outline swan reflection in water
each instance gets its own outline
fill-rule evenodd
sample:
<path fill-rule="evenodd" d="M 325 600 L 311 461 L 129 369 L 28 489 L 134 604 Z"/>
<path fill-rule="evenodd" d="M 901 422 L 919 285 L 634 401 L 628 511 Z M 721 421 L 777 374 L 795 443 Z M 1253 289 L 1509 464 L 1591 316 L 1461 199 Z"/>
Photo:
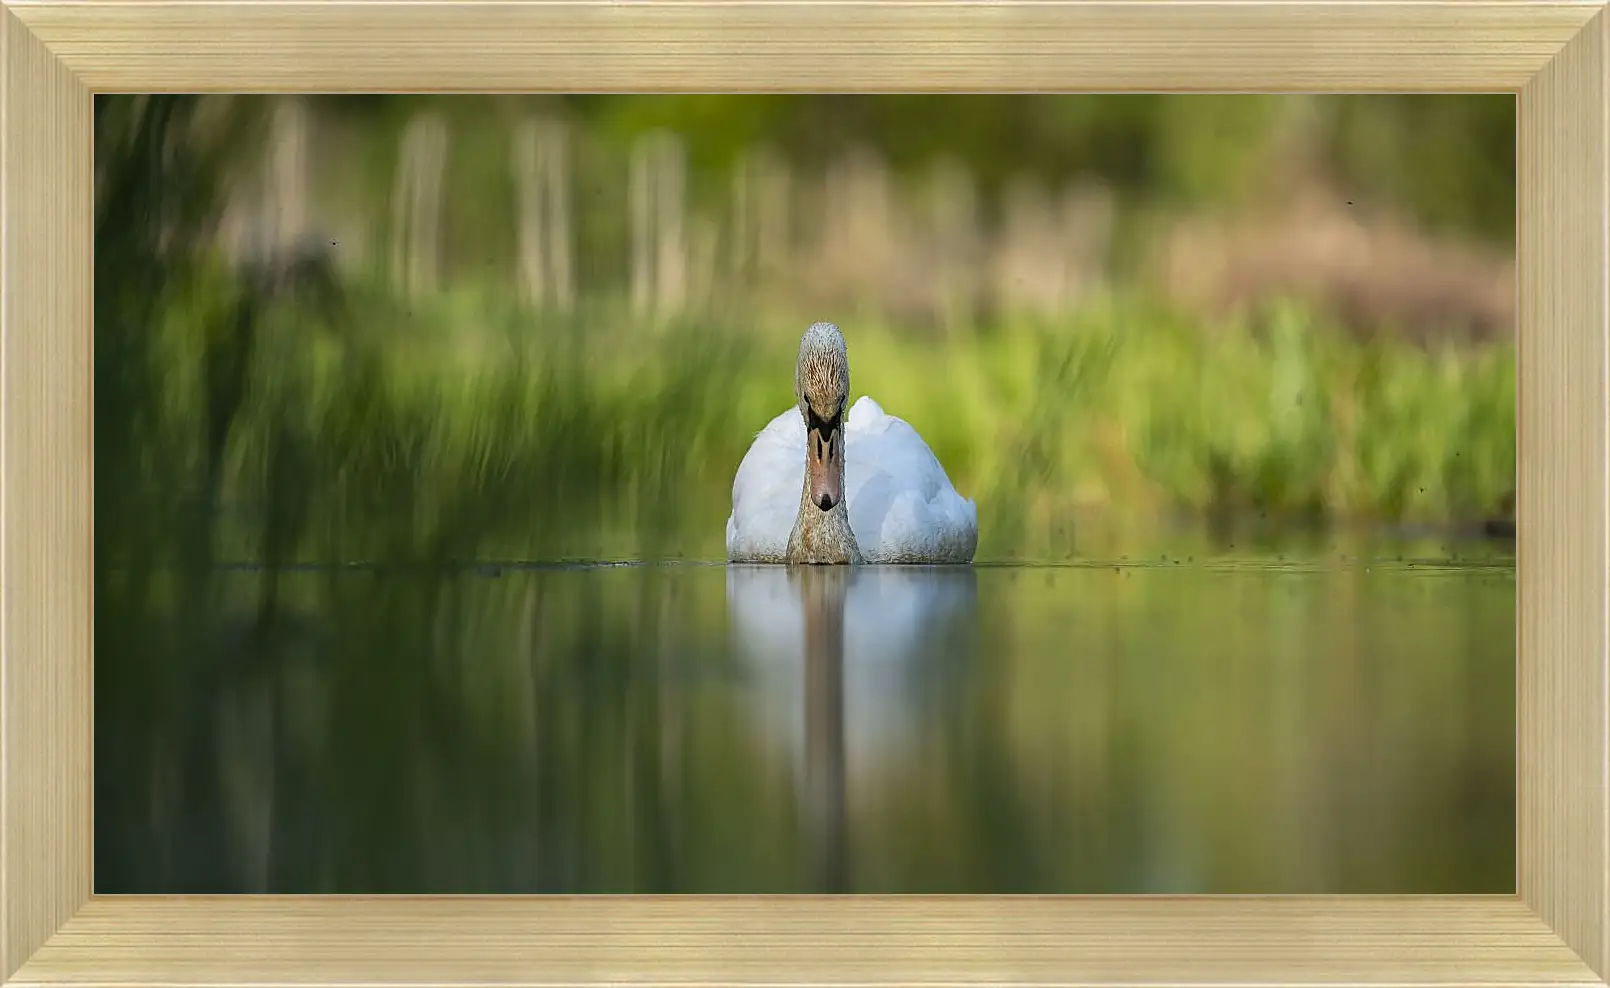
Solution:
<path fill-rule="evenodd" d="M 977 628 L 977 576 L 972 566 L 800 566 L 734 565 L 727 570 L 727 593 L 736 649 L 756 685 L 760 730 L 791 751 L 820 892 L 845 891 L 848 883 L 845 838 L 848 781 L 874 786 L 919 755 L 926 713 L 945 695 L 944 687 L 971 656 Z"/>

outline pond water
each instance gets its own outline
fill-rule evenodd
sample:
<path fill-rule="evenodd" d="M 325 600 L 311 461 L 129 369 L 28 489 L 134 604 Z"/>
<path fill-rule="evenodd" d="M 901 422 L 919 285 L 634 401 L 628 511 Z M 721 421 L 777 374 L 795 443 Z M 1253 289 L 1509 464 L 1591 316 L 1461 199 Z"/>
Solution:
<path fill-rule="evenodd" d="M 278 570 L 220 566 L 188 587 L 175 574 L 133 574 L 97 613 L 97 892 L 304 892 L 1505 893 L 1514 891 L 1515 590 L 1513 549 L 1379 542 L 1251 551 L 1204 547 L 1107 562 L 864 569 L 485 562 L 457 566 L 309 565 Z"/>

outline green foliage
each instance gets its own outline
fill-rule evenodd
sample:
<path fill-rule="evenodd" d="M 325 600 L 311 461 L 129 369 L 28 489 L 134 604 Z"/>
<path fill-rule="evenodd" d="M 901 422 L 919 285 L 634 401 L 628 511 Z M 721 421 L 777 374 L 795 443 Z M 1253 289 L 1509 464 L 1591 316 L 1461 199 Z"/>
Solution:
<path fill-rule="evenodd" d="M 794 326 L 746 330 L 709 324 L 639 327 L 604 302 L 569 321 L 499 308 L 473 296 L 445 295 L 402 314 L 377 303 L 333 328 L 292 307 L 266 320 L 235 420 L 219 496 L 257 521 L 230 529 L 230 553 L 246 558 L 287 551 L 301 558 L 460 558 L 488 553 L 540 557 L 659 554 L 720 558 L 733 471 L 755 431 L 788 405 Z M 1468 522 L 1493 514 L 1513 487 L 1513 350 L 1423 351 L 1404 343 L 1359 342 L 1326 330 L 1297 308 L 1275 309 L 1265 319 L 1203 328 L 1139 302 L 1117 301 L 1065 323 L 1015 326 L 936 344 L 881 325 L 848 326 L 857 388 L 918 427 L 961 490 L 981 505 L 984 557 L 1039 557 L 1062 552 L 1052 534 L 1079 512 L 1160 510 Z M 137 440 L 165 470 L 145 485 L 192 491 L 205 458 L 207 325 L 228 307 L 199 293 L 172 311 L 152 342 L 168 374 L 158 426 Z"/>
<path fill-rule="evenodd" d="M 1474 235 L 1500 243 L 1514 243 L 1516 160 L 1515 127 L 1516 99 L 1513 94 L 1468 95 L 1457 97 L 1424 95 L 1358 96 L 1322 101 L 1332 117 L 1326 131 L 1326 149 L 1339 179 L 1362 198 L 1374 199 L 1378 205 L 1405 211 L 1429 227 L 1450 234 Z"/>
<path fill-rule="evenodd" d="M 787 385 L 798 325 L 708 318 L 665 325 L 637 324 L 617 298 L 588 297 L 570 317 L 522 310 L 492 289 L 458 288 L 407 304 L 375 283 L 338 284 L 317 255 L 260 258 L 238 273 L 191 249 L 212 221 L 231 162 L 262 115 L 256 101 L 208 117 L 187 97 L 97 101 L 106 140 L 98 144 L 97 295 L 98 562 L 178 554 L 190 566 L 228 554 L 254 558 L 446 558 L 498 552 L 528 556 L 661 554 L 720 557 L 732 472 L 754 432 L 792 402 Z M 1464 522 L 1495 512 L 1513 489 L 1513 348 L 1426 352 L 1388 338 L 1361 343 L 1292 306 L 1226 325 L 1204 325 L 1122 293 L 1054 323 L 1023 321 L 935 341 L 894 326 L 848 323 L 857 388 L 918 427 L 962 491 L 981 505 L 983 558 L 1062 556 L 1070 517 L 1084 509 L 1284 514 Z M 1132 99 L 1010 103 L 1062 109 L 1095 130 L 1167 118 L 1178 122 L 1145 133 L 1201 134 L 1158 159 L 1181 160 L 1185 146 L 1218 144 L 1232 162 L 1250 132 L 1227 123 L 1239 113 L 1272 120 L 1271 101 L 1218 99 L 1185 104 Z M 911 97 L 845 104 L 894 126 L 930 103 Z M 708 122 L 722 103 L 688 100 L 647 104 Z M 605 100 L 579 106 L 605 116 L 639 104 Z M 816 105 L 781 99 L 773 108 L 783 114 Z M 505 112 L 497 101 L 479 101 L 474 112 Z"/>
<path fill-rule="evenodd" d="M 1509 244 L 1513 237 L 1515 161 L 1515 103 L 1513 95 L 1336 95 L 1298 98 L 1243 94 L 913 95 L 684 94 L 545 97 L 323 97 L 323 101 L 373 136 L 365 182 L 372 192 L 387 189 L 397 136 L 408 115 L 428 106 L 451 115 L 471 134 L 477 121 L 506 121 L 516 114 L 537 111 L 568 117 L 611 159 L 620 159 L 632 139 L 654 129 L 672 130 L 685 138 L 695 194 L 721 197 L 729 191 L 707 182 L 754 146 L 770 146 L 804 169 L 820 166 L 851 145 L 868 145 L 909 175 L 942 156 L 965 163 L 987 193 L 1022 172 L 1057 182 L 1078 174 L 1098 178 L 1136 206 L 1249 202 L 1264 190 L 1266 155 L 1294 121 L 1293 108 L 1312 115 L 1301 123 L 1325 169 L 1353 198 L 1402 211 L 1435 228 Z M 467 147 L 455 151 L 465 166 L 464 187 L 482 191 L 503 188 L 507 153 Z M 596 176 L 592 162 L 576 174 Z"/>

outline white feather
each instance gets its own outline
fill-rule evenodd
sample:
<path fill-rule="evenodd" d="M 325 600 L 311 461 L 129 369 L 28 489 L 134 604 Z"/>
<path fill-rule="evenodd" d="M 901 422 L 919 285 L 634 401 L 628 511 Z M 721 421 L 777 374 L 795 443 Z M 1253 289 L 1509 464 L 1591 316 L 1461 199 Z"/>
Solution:
<path fill-rule="evenodd" d="M 851 529 L 867 563 L 970 563 L 978 543 L 976 505 L 956 491 L 938 460 L 916 430 L 901 418 L 889 415 L 872 399 L 863 395 L 850 409 L 844 426 L 845 492 Z M 738 467 L 733 486 L 732 511 L 727 524 L 727 556 L 733 562 L 782 562 L 799 509 L 805 469 L 805 425 L 799 410 L 792 409 L 777 416 L 759 433 Z"/>

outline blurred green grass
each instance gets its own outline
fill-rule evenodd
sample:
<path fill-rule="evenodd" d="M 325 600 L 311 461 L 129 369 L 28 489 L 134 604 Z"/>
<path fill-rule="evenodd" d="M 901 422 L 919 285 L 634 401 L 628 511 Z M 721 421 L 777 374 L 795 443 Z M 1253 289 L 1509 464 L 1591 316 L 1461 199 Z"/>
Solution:
<path fill-rule="evenodd" d="M 460 290 L 406 303 L 360 287 L 334 319 L 293 303 L 264 310 L 216 472 L 220 503 L 231 507 L 224 554 L 305 558 L 518 556 L 528 558 L 655 556 L 721 558 L 733 473 L 754 433 L 791 404 L 792 365 L 799 325 L 724 325 L 701 320 L 635 325 L 623 303 L 594 299 L 564 318 L 522 310 L 488 293 Z M 918 428 L 981 517 L 980 558 L 1049 558 L 1067 551 L 1058 534 L 1084 514 L 1257 516 L 1305 520 L 1471 523 L 1499 513 L 1514 484 L 1514 349 L 1509 344 L 1428 349 L 1385 336 L 1365 341 L 1330 328 L 1298 306 L 1275 307 L 1257 318 L 1203 325 L 1136 298 L 1113 297 L 1060 321 L 1028 321 L 943 337 L 845 318 L 855 395 L 868 394 Z M 238 287 L 222 269 L 207 269 L 163 308 L 148 354 L 163 382 L 159 413 L 140 437 L 150 483 L 174 493 L 200 483 L 213 368 Z"/>
<path fill-rule="evenodd" d="M 836 320 L 850 339 L 853 389 L 913 423 L 981 514 L 980 560 L 1065 558 L 1079 547 L 1067 534 L 1091 515 L 1149 521 L 1168 515 L 1471 525 L 1508 511 L 1514 487 L 1514 342 L 1416 342 L 1389 327 L 1364 335 L 1299 304 L 1269 304 L 1238 319 L 1186 316 L 1128 279 L 1055 317 L 995 316 L 988 324 L 922 328 L 863 314 L 724 304 L 644 321 L 633 316 L 624 285 L 585 292 L 565 314 L 519 306 L 506 278 L 456 276 L 446 290 L 417 297 L 398 295 L 378 269 L 370 282 L 277 253 L 239 267 L 203 246 L 227 196 L 228 163 L 247 153 L 266 120 L 267 102 L 207 105 L 192 96 L 97 100 L 96 445 L 98 575 L 170 557 L 191 566 L 222 558 L 285 560 L 721 556 L 733 473 L 755 432 L 792 403 L 791 369 L 801 328 L 816 318 Z M 1137 112 L 1174 104 L 1029 101 L 1022 112 Z M 1408 134 L 1416 106 L 1412 100 L 1380 110 Z M 1490 105 L 1454 102 L 1443 108 L 1455 122 Z M 1262 103 L 1224 103 L 1256 115 Z"/>

